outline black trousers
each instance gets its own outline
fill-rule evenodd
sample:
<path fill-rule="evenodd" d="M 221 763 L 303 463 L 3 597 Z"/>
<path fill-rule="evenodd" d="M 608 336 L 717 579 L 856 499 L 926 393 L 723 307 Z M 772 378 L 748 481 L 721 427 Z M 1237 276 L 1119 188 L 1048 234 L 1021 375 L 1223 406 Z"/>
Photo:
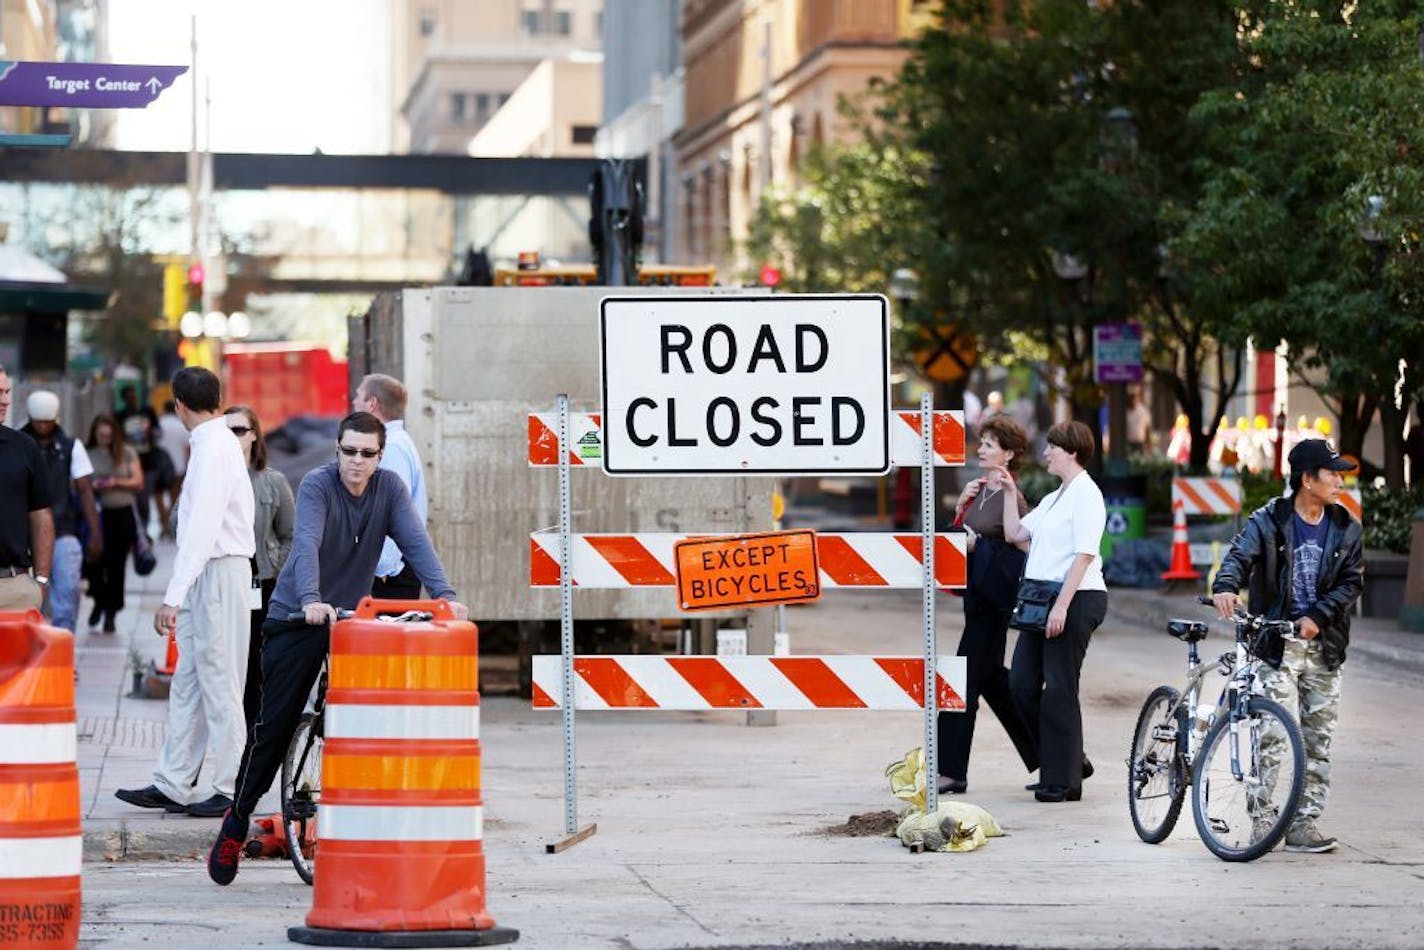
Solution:
<path fill-rule="evenodd" d="M 1038 745 L 1041 770 L 1040 779 L 1044 784 L 1077 788 L 1082 784 L 1083 735 L 1079 691 L 1081 670 L 1092 633 L 1104 620 L 1107 603 L 1107 592 L 1079 590 L 1069 605 L 1064 631 L 1052 640 L 1041 633 L 1020 633 L 1010 670 L 1010 687 L 1022 718 Z"/>
<path fill-rule="evenodd" d="M 966 780 L 980 697 L 984 700 L 1000 721 L 1028 771 L 1038 769 L 1038 750 L 1035 737 L 1022 718 L 1010 688 L 1010 676 L 1004 662 L 1008 625 L 1012 608 L 1001 608 L 967 592 L 964 599 L 965 623 L 957 654 L 966 658 L 967 673 L 965 702 L 967 707 L 963 713 L 940 712 L 938 724 L 937 768 L 940 775 Z"/>
<path fill-rule="evenodd" d="M 397 574 L 386 578 L 378 577 L 374 579 L 371 594 L 373 598 L 396 600 L 419 600 L 421 595 L 421 584 L 409 564 L 404 564 L 402 570 Z"/>
<path fill-rule="evenodd" d="M 263 629 L 275 583 L 275 578 L 260 581 L 261 597 L 261 608 L 252 612 L 247 669 L 243 702 L 246 726 L 249 732 L 256 721 L 260 705 L 262 678 L 262 658 Z"/>
<path fill-rule="evenodd" d="M 100 511 L 100 521 L 103 534 L 102 554 L 97 564 L 91 565 L 91 579 L 90 594 L 104 618 L 106 626 L 112 626 L 114 616 L 125 606 L 126 567 L 136 536 L 135 518 L 131 506 L 105 508 Z"/>
<path fill-rule="evenodd" d="M 289 743 L 299 724 L 309 695 L 318 677 L 329 648 L 329 630 L 328 626 L 270 620 L 264 624 L 261 656 L 262 686 L 257 718 L 249 730 L 238 773 L 233 810 L 234 817 L 247 821 L 280 771 Z"/>

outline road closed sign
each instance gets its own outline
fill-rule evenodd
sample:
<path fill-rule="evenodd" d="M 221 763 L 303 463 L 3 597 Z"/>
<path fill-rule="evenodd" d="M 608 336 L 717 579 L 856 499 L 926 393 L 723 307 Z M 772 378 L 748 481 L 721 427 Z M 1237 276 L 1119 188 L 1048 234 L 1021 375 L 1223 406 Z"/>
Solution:
<path fill-rule="evenodd" d="M 809 530 L 790 531 L 687 539 L 674 543 L 678 605 L 685 611 L 803 602 L 818 599 L 820 592 L 815 533 Z"/>
<path fill-rule="evenodd" d="M 884 474 L 890 466 L 889 327 L 887 302 L 879 295 L 782 295 L 766 297 L 612 297 L 602 300 L 600 324 L 602 409 L 604 422 L 603 467 L 609 475 Z"/>

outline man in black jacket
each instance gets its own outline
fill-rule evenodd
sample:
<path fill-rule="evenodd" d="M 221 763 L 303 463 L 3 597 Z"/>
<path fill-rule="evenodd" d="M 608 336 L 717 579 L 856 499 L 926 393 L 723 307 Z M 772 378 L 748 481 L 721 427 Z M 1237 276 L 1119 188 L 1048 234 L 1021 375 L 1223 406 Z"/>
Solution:
<path fill-rule="evenodd" d="M 1273 500 L 1253 513 L 1226 553 L 1213 585 L 1214 603 L 1223 617 L 1231 617 L 1243 584 L 1249 585 L 1251 607 L 1272 619 L 1297 620 L 1300 640 L 1275 639 L 1266 650 L 1263 680 L 1268 694 L 1298 716 L 1305 744 L 1306 778 L 1300 805 L 1286 836 L 1286 850 L 1312 852 L 1331 851 L 1338 843 L 1315 827 L 1329 794 L 1330 748 L 1338 718 L 1340 675 L 1349 640 L 1351 610 L 1362 589 L 1362 528 L 1336 500 L 1343 486 L 1341 472 L 1354 468 L 1323 440 L 1313 439 L 1300 441 L 1289 453 L 1291 494 Z"/>

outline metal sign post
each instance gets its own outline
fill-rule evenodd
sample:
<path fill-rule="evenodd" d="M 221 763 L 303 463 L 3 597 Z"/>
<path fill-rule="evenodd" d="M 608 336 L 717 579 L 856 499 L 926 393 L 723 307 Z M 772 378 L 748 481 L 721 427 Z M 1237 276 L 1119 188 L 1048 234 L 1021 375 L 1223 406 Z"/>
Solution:
<path fill-rule="evenodd" d="M 558 439 L 559 543 L 561 578 L 561 693 L 563 705 L 564 794 L 565 814 L 564 831 L 566 836 L 563 840 L 546 845 L 547 853 L 558 853 L 596 832 L 595 823 L 578 830 L 577 815 L 574 679 L 573 667 L 575 652 L 572 593 L 571 547 L 572 543 L 571 516 L 571 492 L 569 476 L 569 400 L 566 393 L 557 395 Z"/>
<path fill-rule="evenodd" d="M 921 439 L 921 518 L 923 577 L 924 669 L 924 756 L 926 787 L 926 814 L 933 814 L 937 808 L 937 771 L 930 771 L 937 747 L 937 701 L 935 581 L 935 466 L 933 412 L 933 395 L 927 392 L 921 396 L 920 415 Z"/>

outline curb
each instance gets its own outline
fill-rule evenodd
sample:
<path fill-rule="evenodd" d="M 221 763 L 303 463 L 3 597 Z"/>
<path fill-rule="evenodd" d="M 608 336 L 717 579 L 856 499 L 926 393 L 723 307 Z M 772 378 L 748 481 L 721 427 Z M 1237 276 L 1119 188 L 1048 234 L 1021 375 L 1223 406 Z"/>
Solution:
<path fill-rule="evenodd" d="M 109 819 L 85 822 L 83 836 L 83 861 L 88 862 L 115 863 L 124 861 L 181 860 L 206 856 L 216 836 L 218 819 L 193 821 L 189 827 L 176 822 Z"/>

